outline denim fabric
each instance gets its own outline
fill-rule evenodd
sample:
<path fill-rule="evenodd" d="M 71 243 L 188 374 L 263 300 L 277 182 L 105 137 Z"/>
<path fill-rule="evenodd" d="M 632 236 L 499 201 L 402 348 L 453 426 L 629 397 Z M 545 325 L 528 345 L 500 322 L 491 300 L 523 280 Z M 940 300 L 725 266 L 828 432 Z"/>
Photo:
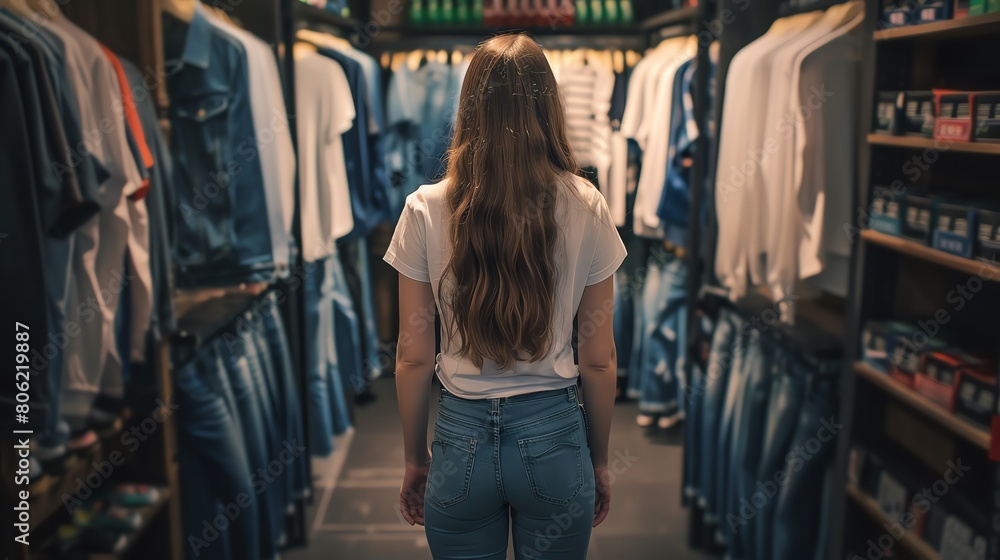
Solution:
<path fill-rule="evenodd" d="M 656 213 L 666 234 L 666 239 L 679 246 L 686 246 L 691 170 L 690 160 L 693 156 L 692 150 L 698 133 L 693 108 L 693 100 L 690 92 L 694 74 L 694 61 L 688 61 L 680 66 L 676 74 L 673 87 L 671 127 L 667 160 L 667 171 Z"/>
<path fill-rule="evenodd" d="M 628 375 L 631 352 L 633 341 L 634 313 L 629 276 L 624 267 L 620 267 L 614 274 L 614 338 L 617 356 L 618 377 L 624 377 Z"/>
<path fill-rule="evenodd" d="M 732 511 L 730 500 L 732 470 L 730 465 L 732 441 L 734 437 L 736 420 L 739 416 L 739 406 L 742 400 L 747 371 L 745 365 L 750 360 L 749 349 L 753 347 L 748 341 L 749 335 L 743 333 L 744 322 L 735 315 L 732 319 L 734 330 L 733 358 L 720 417 L 719 436 L 717 442 L 716 497 L 718 501 L 718 514 L 720 519 Z M 728 540 L 721 530 L 716 534 L 717 541 L 724 543 Z"/>
<path fill-rule="evenodd" d="M 425 496 L 425 529 L 432 554 L 436 560 L 479 559 L 504 560 L 512 524 L 514 555 L 519 560 L 577 560 L 587 557 L 594 507 L 594 475 L 587 438 L 586 424 L 575 386 L 566 389 L 531 393 L 509 398 L 466 400 L 442 391 L 432 445 L 432 458 Z"/>
<path fill-rule="evenodd" d="M 698 467 L 698 462 L 706 443 L 702 433 L 704 393 L 696 388 L 705 387 L 706 375 L 700 364 L 694 363 L 691 370 L 691 383 L 685 394 L 686 406 L 684 433 L 683 477 L 683 495 L 685 504 L 689 506 L 689 500 L 697 498 L 703 473 Z"/>
<path fill-rule="evenodd" d="M 686 347 L 686 267 L 681 259 L 672 258 L 660 263 L 654 257 L 649 259 L 646 283 L 643 295 L 645 320 L 641 354 L 639 411 L 646 414 L 672 414 L 679 412 L 682 392 L 680 381 Z"/>
<path fill-rule="evenodd" d="M 366 85 L 361 65 L 352 58 L 334 49 L 320 48 L 319 53 L 335 61 L 342 66 L 351 89 L 356 115 L 353 127 L 342 135 L 345 163 L 351 198 L 351 206 L 354 219 L 354 229 L 342 239 L 354 239 L 366 236 L 377 223 L 375 197 L 376 186 L 372 176 L 372 155 L 369 150 L 369 123 Z"/>
<path fill-rule="evenodd" d="M 201 349 L 194 361 L 179 369 L 174 377 L 177 389 L 179 450 L 184 531 L 186 547 L 188 558 L 260 560 L 259 527 L 259 504 L 251 483 L 251 467 L 235 399 L 229 386 L 226 370 L 214 347 L 208 346 Z M 224 512 L 224 508 L 238 513 L 231 522 Z"/>
<path fill-rule="evenodd" d="M 752 366 L 749 370 L 739 422 L 735 432 L 735 452 L 732 462 L 734 485 L 732 508 L 727 514 L 735 515 L 746 523 L 734 523 L 731 516 L 726 524 L 732 531 L 730 553 L 733 559 L 750 558 L 754 550 L 755 526 L 759 518 L 754 512 L 753 495 L 757 490 L 758 474 L 769 402 L 771 378 L 774 374 L 776 351 L 768 339 L 760 337 L 759 351 L 751 350 Z"/>
<path fill-rule="evenodd" d="M 305 442 L 303 420 L 298 386 L 293 368 L 290 348 L 278 305 L 276 296 L 272 292 L 264 317 L 264 333 L 275 370 L 286 420 L 286 438 L 293 446 L 303 446 Z M 289 496 L 296 496 L 308 491 L 310 487 L 307 460 L 299 459 L 290 470 L 291 474 L 287 482 Z"/>
<path fill-rule="evenodd" d="M 779 369 L 777 378 L 773 380 L 767 421 L 764 434 L 764 442 L 758 474 L 758 480 L 762 481 L 773 480 L 775 473 L 786 466 L 786 456 L 796 429 L 803 398 L 804 382 L 798 364 L 793 360 L 786 360 L 787 367 L 783 371 Z M 771 499 L 759 509 L 755 526 L 756 558 L 766 559 L 771 557 L 775 510 L 777 504 L 775 499 Z"/>
<path fill-rule="evenodd" d="M 728 313 L 724 309 L 720 314 L 713 334 L 708 365 L 703 386 L 693 386 L 692 391 L 703 392 L 701 433 L 702 437 L 700 460 L 702 473 L 699 486 L 700 502 L 706 516 L 706 522 L 712 523 L 716 521 L 720 511 L 717 478 L 719 457 L 717 442 L 721 441 L 723 408 L 727 391 L 731 366 L 735 358 L 734 345 L 736 334 Z"/>
<path fill-rule="evenodd" d="M 750 419 L 750 407 L 754 384 L 760 379 L 764 372 L 765 362 L 764 350 L 760 342 L 760 331 L 752 330 L 748 337 L 746 354 L 742 366 L 742 370 L 736 390 L 729 431 L 729 446 L 726 457 L 726 489 L 724 501 L 725 507 L 721 513 L 724 520 L 720 522 L 723 538 L 730 546 L 730 554 L 735 558 L 742 558 L 742 542 L 730 530 L 728 523 L 723 522 L 728 516 L 739 514 L 743 477 L 742 460 L 747 445 L 744 437 L 749 434 L 745 428 Z"/>
<path fill-rule="evenodd" d="M 333 258 L 331 265 L 331 276 L 333 280 L 333 289 L 331 294 L 334 312 L 334 326 L 336 354 L 343 386 L 350 389 L 353 394 L 362 393 L 367 383 L 363 370 L 362 346 L 359 319 L 351 292 L 343 268 L 343 264 L 339 258 Z"/>
<path fill-rule="evenodd" d="M 321 259 L 307 264 L 304 268 L 303 284 L 305 303 L 305 331 L 302 336 L 305 347 L 307 380 L 309 400 L 307 408 L 309 427 L 309 439 L 311 454 L 318 456 L 328 456 L 333 450 L 333 431 L 332 408 L 328 399 L 329 371 L 326 365 L 324 346 L 327 341 L 324 335 L 323 321 L 324 317 L 323 308 L 325 301 L 323 291 L 323 287 L 327 259 Z M 330 312 L 327 317 L 332 318 L 333 309 L 331 301 Z"/>
<path fill-rule="evenodd" d="M 256 352 L 251 352 L 254 343 L 250 337 L 216 340 L 214 348 L 222 363 L 229 382 L 236 407 L 236 416 L 240 424 L 250 469 L 254 473 L 266 470 L 270 457 L 269 425 L 273 425 L 265 415 L 262 401 L 265 396 L 260 393 L 254 369 L 259 367 Z M 258 495 L 257 502 L 259 506 L 259 524 L 255 533 L 259 550 L 262 558 L 272 558 L 277 550 L 279 526 L 275 524 L 274 510 L 283 511 L 283 504 L 276 503 L 275 494 L 268 485 Z"/>
<path fill-rule="evenodd" d="M 174 246 L 178 286 L 230 285 L 272 280 L 275 270 L 263 176 L 255 140 L 257 134 L 251 112 L 247 57 L 244 47 L 216 29 L 200 10 L 196 10 L 190 25 L 167 14 L 163 19 L 164 46 L 167 69 L 167 90 L 170 96 L 171 147 L 174 155 L 177 189 L 176 193 Z"/>
<path fill-rule="evenodd" d="M 821 532 L 827 529 L 820 526 L 820 501 L 823 493 L 825 478 L 835 451 L 834 441 L 824 442 L 818 437 L 835 410 L 829 387 L 824 390 L 812 390 L 806 399 L 800 412 L 798 424 L 789 454 L 793 454 L 789 460 L 788 479 L 779 491 L 774 525 L 772 559 L 777 560 L 796 560 L 815 557 L 818 542 L 822 542 Z"/>
<path fill-rule="evenodd" d="M 407 196 L 413 192 L 425 181 L 417 171 L 420 157 L 417 144 L 419 119 L 423 104 L 424 88 L 419 74 L 411 69 L 408 64 L 402 64 L 390 77 L 387 93 L 386 107 L 387 119 L 385 135 L 386 167 L 393 184 L 392 195 L 392 208 L 393 216 L 399 216 L 402 210 Z"/>

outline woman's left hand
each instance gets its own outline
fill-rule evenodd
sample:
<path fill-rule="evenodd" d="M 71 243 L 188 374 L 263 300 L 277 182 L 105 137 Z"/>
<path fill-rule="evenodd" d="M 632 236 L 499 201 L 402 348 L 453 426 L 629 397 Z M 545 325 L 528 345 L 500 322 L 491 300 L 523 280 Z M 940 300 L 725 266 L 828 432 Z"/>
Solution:
<path fill-rule="evenodd" d="M 400 493 L 400 510 L 403 516 L 410 525 L 424 525 L 424 493 L 426 486 L 430 463 L 419 465 L 406 464 L 404 476 Z"/>

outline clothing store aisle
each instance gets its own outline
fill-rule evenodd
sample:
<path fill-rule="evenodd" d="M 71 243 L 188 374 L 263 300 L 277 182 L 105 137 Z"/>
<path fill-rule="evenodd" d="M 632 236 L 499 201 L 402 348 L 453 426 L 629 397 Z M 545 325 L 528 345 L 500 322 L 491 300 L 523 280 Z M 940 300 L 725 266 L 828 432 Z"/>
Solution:
<path fill-rule="evenodd" d="M 312 528 L 308 547 L 289 551 L 282 556 L 287 560 L 325 560 L 335 553 L 338 558 L 377 560 L 430 560 L 431 556 L 421 527 L 411 527 L 398 515 L 398 492 L 403 472 L 402 461 L 403 452 L 393 378 L 377 380 L 373 388 L 379 399 L 368 406 L 356 408 L 355 432 L 336 441 L 337 451 L 329 458 L 314 463 L 315 501 L 309 518 Z M 616 406 L 611 438 L 613 468 L 619 471 L 613 489 L 612 511 L 609 517 L 595 532 L 587 560 L 626 558 L 633 560 L 704 560 L 712 557 L 686 548 L 687 513 L 680 504 L 682 444 L 675 432 L 648 437 L 633 423 L 637 410 L 633 403 Z M 508 551 L 508 559 L 514 559 L 512 546 Z"/>

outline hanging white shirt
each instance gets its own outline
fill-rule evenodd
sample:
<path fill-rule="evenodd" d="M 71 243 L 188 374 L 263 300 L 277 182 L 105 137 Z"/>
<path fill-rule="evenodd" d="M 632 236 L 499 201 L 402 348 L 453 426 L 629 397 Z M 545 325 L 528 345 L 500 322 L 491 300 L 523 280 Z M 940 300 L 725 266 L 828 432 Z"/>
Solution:
<path fill-rule="evenodd" d="M 342 134 L 351 129 L 356 115 L 349 83 L 341 66 L 335 61 L 314 52 L 295 51 L 295 62 L 298 153 L 299 161 L 300 214 L 304 259 L 309 262 L 333 255 L 336 251 L 336 239 L 352 232 L 354 225 L 343 147 Z"/>
<path fill-rule="evenodd" d="M 807 13 L 777 20 L 766 34 L 738 52 L 730 64 L 726 80 L 716 172 L 715 198 L 718 226 L 715 271 L 720 283 L 729 290 L 730 297 L 735 300 L 746 294 L 748 267 L 746 231 L 754 220 L 768 219 L 761 211 L 758 198 L 750 189 L 747 178 L 749 174 L 758 164 L 751 139 L 755 137 L 754 121 L 761 121 L 769 76 L 755 75 L 757 58 L 765 56 L 820 17 L 821 13 Z M 764 90 L 755 95 L 754 89 Z"/>

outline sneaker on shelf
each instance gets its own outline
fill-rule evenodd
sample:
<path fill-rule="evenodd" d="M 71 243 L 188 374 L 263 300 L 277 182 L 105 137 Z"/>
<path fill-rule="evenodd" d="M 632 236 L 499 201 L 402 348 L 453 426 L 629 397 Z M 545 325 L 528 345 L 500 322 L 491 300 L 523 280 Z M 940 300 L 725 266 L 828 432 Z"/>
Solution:
<path fill-rule="evenodd" d="M 655 416 L 651 416 L 643 414 L 639 414 L 636 418 L 637 425 L 644 428 L 653 426 L 656 420 Z"/>
<path fill-rule="evenodd" d="M 121 484 L 114 489 L 112 493 L 112 499 L 117 505 L 125 507 L 141 507 L 153 504 L 160 499 L 160 492 L 158 488 L 150 485 L 142 484 Z"/>

